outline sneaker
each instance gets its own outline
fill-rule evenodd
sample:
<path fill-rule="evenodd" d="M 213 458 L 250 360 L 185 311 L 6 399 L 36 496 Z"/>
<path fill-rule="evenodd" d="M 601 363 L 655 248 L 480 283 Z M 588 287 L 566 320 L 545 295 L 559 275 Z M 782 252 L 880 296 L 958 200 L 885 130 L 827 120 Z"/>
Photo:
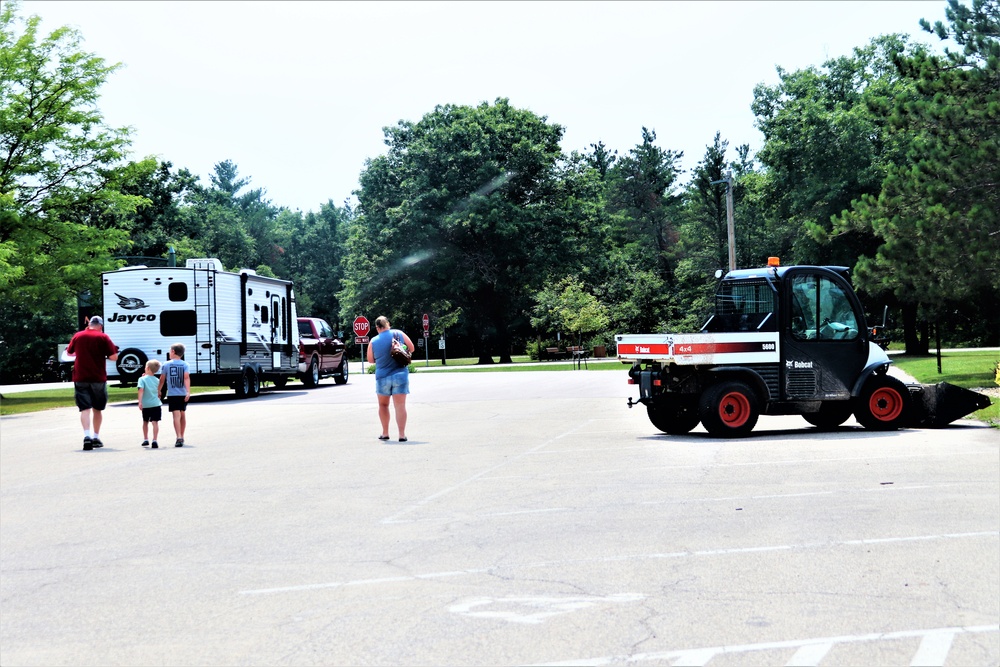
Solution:
<path fill-rule="evenodd" d="M 84 437 L 83 444 L 83 451 L 89 451 L 93 449 L 93 440 L 89 437 Z"/>
<path fill-rule="evenodd" d="M 158 444 L 157 441 L 153 440 L 152 443 L 151 447 L 152 449 L 156 449 L 158 448 Z"/>
<path fill-rule="evenodd" d="M 182 447 L 184 444 L 184 439 L 182 438 L 178 438 L 175 443 L 175 447 Z"/>
<path fill-rule="evenodd" d="M 150 445 L 150 443 L 148 440 L 144 440 L 141 444 L 142 447 L 146 447 Z"/>
<path fill-rule="evenodd" d="M 102 441 L 97 437 L 96 437 L 92 439 L 92 444 L 94 448 L 100 448 L 104 446 Z"/>

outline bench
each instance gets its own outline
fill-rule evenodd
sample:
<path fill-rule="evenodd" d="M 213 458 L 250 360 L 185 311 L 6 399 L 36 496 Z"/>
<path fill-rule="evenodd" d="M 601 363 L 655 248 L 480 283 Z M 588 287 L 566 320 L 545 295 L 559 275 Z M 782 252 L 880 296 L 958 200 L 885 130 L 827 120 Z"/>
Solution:
<path fill-rule="evenodd" d="M 561 359 L 566 358 L 567 354 L 558 347 L 549 347 L 545 349 L 545 359 Z"/>

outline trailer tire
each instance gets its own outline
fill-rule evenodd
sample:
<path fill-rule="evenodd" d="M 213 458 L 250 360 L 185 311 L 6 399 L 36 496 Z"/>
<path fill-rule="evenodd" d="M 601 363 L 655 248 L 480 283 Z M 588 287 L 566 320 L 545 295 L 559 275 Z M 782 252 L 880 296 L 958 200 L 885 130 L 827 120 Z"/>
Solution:
<path fill-rule="evenodd" d="M 756 423 L 759 416 L 759 411 L 757 395 L 746 383 L 739 381 L 723 381 L 708 388 L 703 394 L 699 407 L 701 422 L 712 436 L 735 438 L 749 435 Z"/>
<path fill-rule="evenodd" d="M 853 410 L 853 406 L 851 401 L 826 401 L 821 404 L 820 410 L 814 413 L 805 413 L 802 415 L 805 421 L 821 430 L 832 430 L 842 425 L 852 414 Z"/>
<path fill-rule="evenodd" d="M 682 435 L 686 434 L 696 427 L 700 420 L 696 404 L 692 401 L 672 401 L 666 404 L 647 405 L 647 414 L 652 425 L 662 432 L 672 435 Z"/>
<path fill-rule="evenodd" d="M 855 408 L 855 418 L 865 429 L 882 431 L 895 430 L 904 426 L 910 414 L 910 394 L 905 384 L 894 378 L 884 375 L 874 375 L 866 382 L 858 398 Z"/>
<path fill-rule="evenodd" d="M 304 385 L 308 388 L 316 387 L 319 383 L 320 377 L 318 360 L 315 356 L 311 356 L 310 363 L 305 374 L 302 379 Z"/>
<path fill-rule="evenodd" d="M 120 352 L 116 364 L 116 368 L 119 374 L 120 381 L 130 383 L 137 382 L 140 377 L 144 374 L 146 365 L 148 358 L 144 352 L 137 348 L 127 348 Z"/>
<path fill-rule="evenodd" d="M 239 381 L 236 387 L 236 393 L 239 398 L 253 398 L 260 394 L 260 382 L 259 377 L 255 371 L 251 368 L 245 368 L 242 373 Z"/>
<path fill-rule="evenodd" d="M 345 355 L 334 378 L 337 385 L 342 385 L 348 383 L 349 372 L 348 361 Z"/>

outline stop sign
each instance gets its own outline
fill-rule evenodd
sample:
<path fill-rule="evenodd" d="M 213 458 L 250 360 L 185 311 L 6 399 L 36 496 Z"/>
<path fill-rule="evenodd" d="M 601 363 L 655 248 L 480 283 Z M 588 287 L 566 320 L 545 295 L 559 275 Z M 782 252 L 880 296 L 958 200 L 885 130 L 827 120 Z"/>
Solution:
<path fill-rule="evenodd" d="M 356 336 L 361 337 L 366 337 L 370 330 L 370 322 L 363 316 L 358 316 L 353 323 L 353 329 Z"/>
<path fill-rule="evenodd" d="M 430 322 L 428 314 L 424 314 L 422 318 L 423 330 L 426 332 L 430 331 L 429 330 L 429 322 Z"/>

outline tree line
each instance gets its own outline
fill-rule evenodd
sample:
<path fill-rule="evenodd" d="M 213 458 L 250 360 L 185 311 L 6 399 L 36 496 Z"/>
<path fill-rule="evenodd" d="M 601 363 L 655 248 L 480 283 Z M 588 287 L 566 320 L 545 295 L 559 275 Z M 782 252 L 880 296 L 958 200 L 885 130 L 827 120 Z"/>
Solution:
<path fill-rule="evenodd" d="M 926 352 L 934 334 L 953 344 L 1000 344 L 1000 128 L 1000 0 L 947 1 L 946 23 L 920 23 L 946 45 L 937 51 L 899 35 L 880 35 L 847 55 L 799 71 L 778 70 L 778 83 L 753 89 L 752 109 L 765 142 L 755 155 L 746 144 L 734 147 L 717 132 L 690 175 L 681 170 L 682 153 L 659 145 L 654 128 L 640 128 L 635 146 L 620 155 L 600 142 L 567 154 L 559 147 L 565 127 L 500 98 L 474 106 L 441 104 L 419 119 L 384 128 L 387 152 L 364 162 L 354 206 L 328 201 L 306 214 L 276 205 L 229 160 L 218 161 L 208 183 L 167 161 L 129 159 L 129 130 L 105 125 L 99 106 L 99 90 L 118 67 L 80 49 L 81 34 L 67 27 L 42 36 L 38 17 L 19 18 L 17 2 L 4 3 L 0 16 L 0 294 L 4 307 L 0 363 L 5 382 L 31 377 L 50 354 L 76 330 L 80 295 L 100 299 L 100 274 L 131 262 L 163 262 L 172 248 L 180 265 L 191 257 L 218 257 L 228 269 L 247 268 L 295 281 L 299 313 L 322 317 L 347 335 L 356 314 L 386 314 L 395 325 L 418 331 L 421 313 L 430 313 L 434 335 L 447 333 L 449 353 L 490 363 L 554 344 L 556 337 L 612 349 L 614 333 L 698 330 L 710 310 L 715 271 L 729 266 L 725 176 L 732 174 L 738 267 L 761 266 L 774 254 L 785 263 L 847 265 L 871 316 L 889 306 L 908 353 Z"/>

